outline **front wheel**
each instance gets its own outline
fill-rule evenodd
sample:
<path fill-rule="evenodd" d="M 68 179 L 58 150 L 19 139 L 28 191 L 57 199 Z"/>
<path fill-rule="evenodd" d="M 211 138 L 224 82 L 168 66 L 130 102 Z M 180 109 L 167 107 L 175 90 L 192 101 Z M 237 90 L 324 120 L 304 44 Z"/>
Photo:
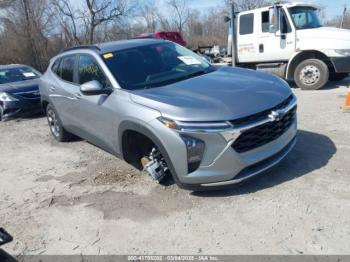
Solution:
<path fill-rule="evenodd" d="M 322 88 L 327 82 L 329 78 L 329 71 L 328 67 L 325 62 L 317 59 L 309 59 L 300 63 L 297 67 L 294 74 L 294 79 L 297 86 L 304 90 L 316 90 Z"/>
<path fill-rule="evenodd" d="M 51 132 L 55 139 L 60 142 L 66 142 L 71 140 L 72 136 L 70 133 L 65 130 L 57 114 L 57 113 L 51 105 L 49 104 L 46 109 L 46 113 L 49 126 Z"/>

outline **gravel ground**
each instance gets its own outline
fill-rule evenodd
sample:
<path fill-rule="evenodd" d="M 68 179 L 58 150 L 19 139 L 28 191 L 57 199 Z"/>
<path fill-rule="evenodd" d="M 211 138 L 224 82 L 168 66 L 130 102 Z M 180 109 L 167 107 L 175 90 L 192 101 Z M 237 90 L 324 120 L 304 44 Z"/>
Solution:
<path fill-rule="evenodd" d="M 15 240 L 4 248 L 10 254 L 218 254 L 349 254 L 350 240 L 350 158 L 350 114 L 343 114 L 339 108 L 347 91 L 343 82 L 323 90 L 307 92 L 294 89 L 299 99 L 299 132 L 297 147 L 282 163 L 268 174 L 238 188 L 218 192 L 197 193 L 181 190 L 176 185 L 164 186 L 156 184 L 146 175 L 135 170 L 123 162 L 84 141 L 60 144 L 54 141 L 50 135 L 45 118 L 30 119 L 0 123 L 0 179 L 0 224 L 13 234 Z"/>

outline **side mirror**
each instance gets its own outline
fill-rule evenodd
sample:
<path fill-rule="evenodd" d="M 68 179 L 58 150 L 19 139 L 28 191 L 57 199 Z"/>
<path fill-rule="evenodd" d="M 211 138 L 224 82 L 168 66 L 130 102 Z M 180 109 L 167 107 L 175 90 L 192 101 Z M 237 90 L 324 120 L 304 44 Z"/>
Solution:
<path fill-rule="evenodd" d="M 110 94 L 111 92 L 111 90 L 103 87 L 103 86 L 100 82 L 96 80 L 92 80 L 81 85 L 80 90 L 82 94 L 87 95 L 93 95 Z"/>
<path fill-rule="evenodd" d="M 275 7 L 270 8 L 269 13 L 269 32 L 272 33 L 276 33 L 278 31 L 279 27 L 279 10 L 277 6 L 273 6 Z"/>
<path fill-rule="evenodd" d="M 224 22 L 227 23 L 232 20 L 231 19 L 231 18 L 227 16 L 224 16 Z"/>

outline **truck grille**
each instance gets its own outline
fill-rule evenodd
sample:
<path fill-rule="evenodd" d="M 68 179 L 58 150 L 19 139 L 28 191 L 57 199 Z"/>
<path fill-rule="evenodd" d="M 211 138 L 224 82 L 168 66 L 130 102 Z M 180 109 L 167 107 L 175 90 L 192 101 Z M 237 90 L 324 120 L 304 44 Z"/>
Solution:
<path fill-rule="evenodd" d="M 232 145 L 232 147 L 235 151 L 239 153 L 243 153 L 254 149 L 262 146 L 278 138 L 288 130 L 294 122 L 296 114 L 297 106 L 295 106 L 283 116 L 280 120 L 266 123 L 256 127 L 247 130 L 242 132 L 242 133 Z M 268 114 L 264 114 L 264 118 L 266 118 Z M 284 107 L 289 104 L 288 103 L 284 105 Z M 268 110 L 269 114 L 272 110 Z"/>

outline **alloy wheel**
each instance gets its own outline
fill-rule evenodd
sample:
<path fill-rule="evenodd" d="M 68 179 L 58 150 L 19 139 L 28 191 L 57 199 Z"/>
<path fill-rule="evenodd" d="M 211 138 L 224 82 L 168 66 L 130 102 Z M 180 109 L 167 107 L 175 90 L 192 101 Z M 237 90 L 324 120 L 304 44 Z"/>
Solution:
<path fill-rule="evenodd" d="M 60 133 L 60 127 L 56 114 L 52 109 L 48 109 L 47 113 L 47 117 L 48 121 L 51 131 L 55 137 L 59 137 Z"/>

